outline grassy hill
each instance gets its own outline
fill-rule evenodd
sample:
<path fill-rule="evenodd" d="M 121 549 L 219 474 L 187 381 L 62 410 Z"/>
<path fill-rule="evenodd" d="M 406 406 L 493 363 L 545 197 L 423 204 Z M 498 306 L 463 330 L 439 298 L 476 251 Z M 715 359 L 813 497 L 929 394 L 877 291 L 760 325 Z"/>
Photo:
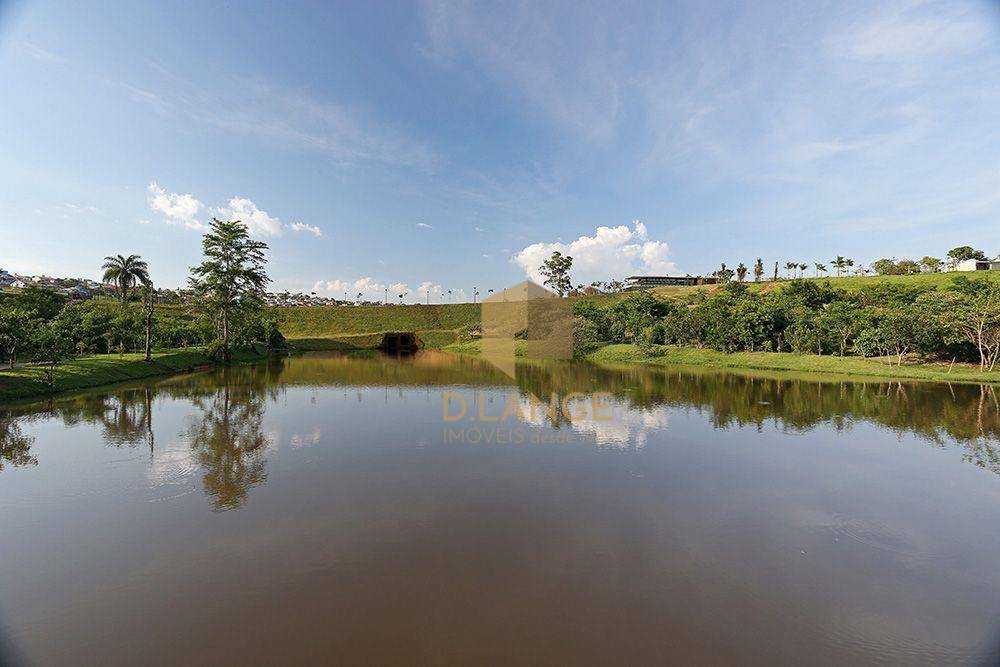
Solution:
<path fill-rule="evenodd" d="M 898 275 L 846 276 L 842 277 L 830 276 L 819 277 L 805 276 L 806 280 L 817 282 L 828 282 L 834 287 L 845 290 L 856 290 L 868 286 L 887 283 L 898 284 L 938 289 L 948 287 L 956 276 L 965 276 L 971 279 L 986 279 L 1000 281 L 1000 271 L 969 271 L 961 272 L 926 273 L 906 275 Z M 663 287 L 652 290 L 656 295 L 669 298 L 702 289 L 713 292 L 718 286 L 695 287 Z M 788 280 L 753 282 L 751 277 L 747 282 L 750 289 L 756 291 L 768 291 L 780 288 L 789 282 Z"/>
<path fill-rule="evenodd" d="M 479 329 L 481 304 L 459 303 L 459 304 L 327 307 L 286 307 L 273 309 L 282 331 L 292 344 L 301 349 L 324 350 L 369 349 L 379 344 L 383 332 L 415 332 L 428 347 L 441 347 L 461 342 L 471 330 Z M 976 279 L 1000 280 L 1000 271 L 988 272 L 974 271 L 890 276 L 861 276 L 806 278 L 815 281 L 829 281 L 834 287 L 851 290 L 882 283 L 891 283 L 938 288 L 947 287 L 956 276 L 965 276 Z M 698 290 L 715 291 L 719 286 L 665 287 L 653 289 L 654 294 L 662 298 L 672 298 Z M 788 281 L 748 282 L 750 289 L 764 291 L 782 288 Z M 589 296 L 602 305 L 625 297 L 629 293 Z"/>
<path fill-rule="evenodd" d="M 273 309 L 282 332 L 291 343 L 301 349 L 337 349 L 370 348 L 379 343 L 383 332 L 415 332 L 428 347 L 440 347 L 457 342 L 470 330 L 479 328 L 481 304 L 461 303 L 459 304 L 328 307 L 290 307 Z"/>

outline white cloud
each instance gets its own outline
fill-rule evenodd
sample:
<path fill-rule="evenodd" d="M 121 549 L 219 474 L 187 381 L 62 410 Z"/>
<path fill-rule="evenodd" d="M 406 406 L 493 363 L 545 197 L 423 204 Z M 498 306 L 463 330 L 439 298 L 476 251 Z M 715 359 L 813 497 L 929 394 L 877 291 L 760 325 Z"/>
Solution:
<path fill-rule="evenodd" d="M 253 201 L 240 197 L 234 197 L 229 200 L 228 207 L 216 208 L 216 214 L 221 218 L 229 220 L 240 220 L 247 226 L 251 234 L 261 236 L 280 237 L 282 233 L 282 222 L 277 217 L 272 217 L 265 211 L 259 209 Z"/>
<path fill-rule="evenodd" d="M 415 227 L 427 229 L 433 229 L 432 225 L 425 223 L 421 222 L 417 222 Z"/>
<path fill-rule="evenodd" d="M 570 243 L 534 243 L 524 248 L 514 256 L 513 261 L 521 267 L 529 278 L 540 283 L 544 280 L 539 269 L 543 261 L 548 259 L 554 251 L 574 257 L 571 274 L 575 283 L 587 283 L 597 280 L 619 279 L 635 273 L 672 274 L 679 272 L 676 265 L 669 257 L 669 247 L 665 242 L 648 239 L 648 231 L 643 223 L 637 220 L 631 226 L 598 227 L 593 236 L 582 236 Z"/>
<path fill-rule="evenodd" d="M 311 290 L 318 294 L 334 298 L 354 301 L 358 300 L 358 293 L 362 301 L 382 301 L 387 298 L 391 302 L 399 302 L 399 294 L 405 294 L 403 301 L 407 303 L 427 303 L 429 295 L 431 303 L 468 301 L 465 290 L 460 288 L 451 288 L 451 295 L 449 289 L 434 281 L 422 281 L 416 289 L 412 289 L 409 284 L 404 282 L 384 283 L 368 276 L 352 280 L 337 279 L 333 280 L 319 280 L 314 283 Z"/>
<path fill-rule="evenodd" d="M 195 218 L 204 205 L 191 194 L 184 194 L 168 193 L 154 181 L 148 185 L 148 202 L 151 209 L 161 213 L 166 217 L 168 222 L 181 225 L 188 229 L 202 230 L 206 227 Z"/>
<path fill-rule="evenodd" d="M 317 226 L 310 225 L 305 223 L 294 222 L 290 226 L 291 229 L 296 232 L 307 232 L 319 237 L 323 236 L 322 230 Z"/>

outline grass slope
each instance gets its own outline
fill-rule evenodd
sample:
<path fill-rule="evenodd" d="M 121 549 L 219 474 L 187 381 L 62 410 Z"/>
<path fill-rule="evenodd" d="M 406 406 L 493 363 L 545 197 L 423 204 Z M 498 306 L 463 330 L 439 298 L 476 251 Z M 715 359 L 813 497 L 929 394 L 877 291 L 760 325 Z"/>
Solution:
<path fill-rule="evenodd" d="M 818 282 L 829 282 L 833 287 L 845 290 L 856 290 L 866 287 L 885 283 L 938 289 L 947 288 L 955 277 L 964 276 L 973 279 L 984 279 L 1000 281 L 1000 271 L 968 271 L 960 272 L 926 273 L 907 275 L 875 275 L 871 276 L 815 277 L 806 276 L 806 280 Z M 672 287 L 653 288 L 653 293 L 662 297 L 673 297 L 693 292 L 700 289 L 713 291 L 719 288 L 714 286 Z M 752 291 L 767 291 L 781 288 L 788 280 L 753 282 L 752 278 L 745 282 Z"/>
<path fill-rule="evenodd" d="M 588 355 L 587 360 L 603 365 L 690 365 L 711 367 L 804 372 L 809 373 L 828 373 L 875 378 L 904 379 L 957 382 L 1000 382 L 1000 371 L 981 373 L 977 369 L 966 366 L 956 366 L 950 369 L 948 365 L 932 364 L 907 364 L 897 366 L 886 361 L 856 357 L 846 357 L 759 352 L 725 353 L 703 348 L 680 348 L 665 346 L 656 346 L 651 356 L 646 356 L 633 345 L 608 345 Z"/>
<path fill-rule="evenodd" d="M 428 347 L 439 347 L 459 341 L 461 331 L 478 328 L 480 320 L 480 304 L 461 303 L 459 304 L 387 306 L 311 307 L 290 307 L 273 309 L 281 330 L 290 343 L 301 349 L 346 349 L 371 348 L 381 341 L 381 334 L 387 332 L 415 332 Z"/>
<path fill-rule="evenodd" d="M 28 366 L 11 369 L 0 369 L 0 401 L 8 401 L 46 396 L 62 392 L 89 388 L 132 380 L 187 371 L 214 364 L 211 359 L 198 350 L 189 349 L 154 352 L 152 362 L 146 363 L 143 354 L 107 355 L 96 355 L 81 357 L 57 365 L 54 376 L 54 392 L 47 384 L 44 370 L 36 366 Z M 235 353 L 234 361 L 247 361 L 258 360 L 262 357 L 251 352 Z"/>

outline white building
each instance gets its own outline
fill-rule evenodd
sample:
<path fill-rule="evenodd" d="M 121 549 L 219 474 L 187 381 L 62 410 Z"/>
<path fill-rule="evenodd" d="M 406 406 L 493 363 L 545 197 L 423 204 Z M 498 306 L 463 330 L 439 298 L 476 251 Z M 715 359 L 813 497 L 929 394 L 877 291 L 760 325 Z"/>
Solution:
<path fill-rule="evenodd" d="M 989 270 L 1000 270 L 1000 255 L 992 259 L 982 260 L 970 259 L 955 264 L 948 263 L 948 269 L 952 271 L 966 271 Z"/>

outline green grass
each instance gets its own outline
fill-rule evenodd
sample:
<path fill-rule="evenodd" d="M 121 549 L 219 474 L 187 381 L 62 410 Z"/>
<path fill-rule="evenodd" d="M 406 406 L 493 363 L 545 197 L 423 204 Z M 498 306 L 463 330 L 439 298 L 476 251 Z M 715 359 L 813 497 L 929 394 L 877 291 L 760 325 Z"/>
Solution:
<path fill-rule="evenodd" d="M 635 345 L 607 345 L 588 355 L 587 360 L 603 365 L 627 365 L 638 364 L 661 365 L 682 365 L 812 373 L 828 373 L 875 378 L 907 379 L 960 382 L 1000 382 L 1000 371 L 981 373 L 975 368 L 958 364 L 949 370 L 949 366 L 940 364 L 905 363 L 901 366 L 882 360 L 857 357 L 846 357 L 760 352 L 725 353 L 703 348 L 684 348 L 657 346 L 650 356 L 644 355 Z"/>
<path fill-rule="evenodd" d="M 126 354 L 94 355 L 76 358 L 60 364 L 56 367 L 54 375 L 54 388 L 49 387 L 44 369 L 36 366 L 27 366 L 10 369 L 0 369 L 0 401 L 8 401 L 46 396 L 58 393 L 95 387 L 149 377 L 171 374 L 213 365 L 213 361 L 198 349 L 154 351 L 152 362 L 144 362 L 144 354 Z M 234 355 L 234 361 L 241 362 L 259 360 L 261 356 L 251 352 L 239 352 Z"/>
<path fill-rule="evenodd" d="M 844 277 L 826 276 L 817 278 L 807 275 L 804 279 L 817 282 L 829 282 L 833 287 L 845 290 L 856 290 L 879 284 L 897 284 L 918 287 L 927 287 L 937 289 L 947 288 L 955 277 L 964 276 L 973 279 L 1000 280 L 1000 271 L 968 271 L 966 272 L 949 272 L 902 275 L 842 276 Z M 719 288 L 713 285 L 712 286 L 670 287 L 653 288 L 653 293 L 661 297 L 672 298 L 701 289 L 711 291 Z M 774 289 L 780 289 L 789 282 L 788 280 L 753 282 L 752 277 L 746 283 L 752 291 L 768 291 Z"/>
<path fill-rule="evenodd" d="M 381 342 L 381 334 L 387 332 L 414 332 L 429 347 L 441 347 L 458 341 L 464 331 L 478 328 L 480 321 L 480 304 L 463 303 L 459 304 L 382 306 L 304 307 L 272 308 L 272 313 L 277 317 L 281 331 L 293 346 L 306 350 L 325 349 L 369 349 Z"/>

